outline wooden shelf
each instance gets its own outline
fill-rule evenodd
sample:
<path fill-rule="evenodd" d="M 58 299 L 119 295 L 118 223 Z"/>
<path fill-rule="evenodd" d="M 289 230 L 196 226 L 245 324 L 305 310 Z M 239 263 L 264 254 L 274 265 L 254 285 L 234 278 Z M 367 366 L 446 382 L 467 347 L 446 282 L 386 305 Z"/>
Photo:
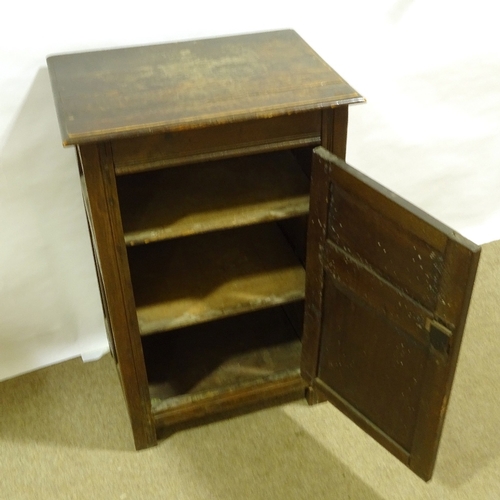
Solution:
<path fill-rule="evenodd" d="M 170 422 L 191 418 L 206 413 L 209 405 L 218 405 L 227 410 L 237 400 L 235 393 L 251 388 L 278 395 L 282 388 L 294 385 L 298 391 L 302 386 L 299 371 L 301 344 L 296 332 L 280 306 L 170 332 L 144 337 L 143 344 L 153 411 L 156 416 L 163 414 L 163 420 Z"/>
<path fill-rule="evenodd" d="M 309 181 L 290 151 L 272 153 L 197 164 L 181 168 L 175 167 L 139 174 L 124 176 L 117 178 L 126 245 L 133 245 L 266 221 L 291 217 L 306 214 L 309 208 Z"/>
<path fill-rule="evenodd" d="M 267 223 L 222 231 L 208 233 L 129 248 L 129 259 L 140 330 L 142 335 L 163 331 L 302 299 L 305 293 L 305 271 L 276 223 Z"/>

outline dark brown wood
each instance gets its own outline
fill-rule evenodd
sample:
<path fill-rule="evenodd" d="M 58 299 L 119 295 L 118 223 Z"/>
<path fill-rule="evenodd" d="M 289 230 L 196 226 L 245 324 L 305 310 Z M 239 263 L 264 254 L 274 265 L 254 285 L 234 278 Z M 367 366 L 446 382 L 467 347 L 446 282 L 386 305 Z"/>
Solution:
<path fill-rule="evenodd" d="M 321 111 L 310 111 L 288 115 L 247 121 L 152 135 L 144 137 L 136 137 L 113 140 L 112 145 L 116 172 L 120 175 L 161 168 L 190 164 L 204 161 L 252 154 L 308 146 L 316 146 L 320 144 L 321 134 Z"/>
<path fill-rule="evenodd" d="M 480 255 L 480 249 L 453 231 L 445 251 L 445 260 L 448 264 L 443 273 L 438 294 L 436 309 L 436 319 L 439 324 L 444 324 L 450 327 L 452 335 L 446 348 L 444 356 L 440 346 L 435 344 L 431 336 L 431 351 L 433 355 L 428 362 L 428 376 L 443 382 L 433 390 L 425 395 L 420 406 L 428 409 L 418 421 L 415 431 L 413 446 L 413 459 L 412 468 L 420 475 L 424 477 L 431 477 L 435 462 L 441 434 L 459 354 L 460 347 L 467 317 L 467 312 L 472 292 L 474 279 Z M 434 435 L 439 437 L 434 440 Z"/>
<path fill-rule="evenodd" d="M 345 149 L 348 104 L 364 100 L 292 30 L 215 39 L 55 56 L 47 59 L 64 145 L 75 144 L 81 152 L 82 183 L 94 245 L 95 257 L 111 345 L 130 412 L 137 448 L 155 444 L 145 365 L 139 339 L 139 321 L 145 333 L 203 322 L 284 303 L 287 317 L 300 337 L 303 308 L 291 302 L 304 296 L 304 272 L 308 182 L 312 147 L 323 143 L 340 155 Z M 217 411 L 258 399 L 298 392 L 297 379 L 266 381 L 266 390 L 244 387 L 222 394 L 204 407 Z M 155 415 L 155 423 L 186 419 L 205 410 L 191 402 L 168 417 Z M 240 228 L 250 224 L 262 226 L 249 241 L 238 241 Z M 286 166 L 274 153 L 291 149 L 300 166 Z M 280 220 L 274 236 L 262 238 L 263 222 Z M 217 245 L 207 244 L 210 232 L 229 229 Z M 210 169 L 213 160 L 235 159 L 233 167 Z M 239 157 L 265 152 L 261 167 Z M 177 247 L 180 260 L 172 259 L 159 250 Z M 130 248 L 134 289 L 125 244 L 147 246 Z M 151 242 L 167 238 L 170 242 L 165 248 Z M 159 312 L 152 322 L 144 319 L 153 309 Z M 183 170 L 163 172 L 167 166 Z"/>
<path fill-rule="evenodd" d="M 177 407 L 162 411 L 158 410 L 154 415 L 155 422 L 158 429 L 180 423 L 186 423 L 197 424 L 200 420 L 209 417 L 216 417 L 221 414 L 225 414 L 229 417 L 236 412 L 237 414 L 304 398 L 304 383 L 300 376 L 299 369 L 288 372 L 278 373 L 273 377 L 267 380 L 262 380 L 258 382 L 240 386 L 234 392 L 220 392 L 207 399 L 193 400 L 186 400 Z"/>
<path fill-rule="evenodd" d="M 349 104 L 364 100 L 291 30 L 234 37 L 49 57 L 48 63 L 64 145 L 77 144 L 84 196 L 106 319 L 138 449 L 155 444 L 158 428 L 301 392 L 306 383 L 309 404 L 327 398 L 423 478 L 431 477 L 479 254 L 477 247 L 344 164 Z M 321 144 L 319 155 L 311 175 L 311 150 Z M 309 186 L 310 213 L 306 237 Z M 298 377 L 299 357 L 303 381 Z"/>
<path fill-rule="evenodd" d="M 431 478 L 480 252 L 478 247 L 352 168 L 323 148 L 317 148 L 313 165 L 309 235 L 302 372 L 306 381 L 326 395 L 328 399 L 425 480 Z"/>
<path fill-rule="evenodd" d="M 308 386 L 306 390 L 305 397 L 309 405 L 313 405 L 325 402 L 327 401 L 327 399 L 324 393 L 320 391 L 317 387 Z"/>
<path fill-rule="evenodd" d="M 147 448 L 156 444 L 156 432 L 152 418 L 145 366 L 143 357 L 131 284 L 126 251 L 123 235 L 113 167 L 109 147 L 105 145 L 85 145 L 78 148 L 80 163 L 84 177 L 83 181 L 86 206 L 88 211 L 92 242 L 98 265 L 102 297 L 107 306 L 105 310 L 114 339 L 114 350 L 119 367 L 122 384 L 133 431 L 135 444 L 137 449 Z"/>
<path fill-rule="evenodd" d="M 115 342 L 110 320 L 108 308 L 108 302 L 106 298 L 104 284 L 101 269 L 99 263 L 98 251 L 95 244 L 96 239 L 92 223 L 92 214 L 89 202 L 83 168 L 81 162 L 78 149 L 76 154 L 80 178 L 82 194 L 85 210 L 87 217 L 87 226 L 92 245 L 92 253 L 96 272 L 102 307 L 106 332 L 111 355 L 115 362 L 118 363 Z"/>
<path fill-rule="evenodd" d="M 154 415 L 157 420 L 173 422 L 204 416 L 216 408 L 220 411 L 227 411 L 243 403 L 237 393 L 244 393 L 243 400 L 251 394 L 260 394 L 264 398 L 277 396 L 286 387 L 303 387 L 299 372 L 300 354 L 301 347 L 300 340 L 281 307 L 266 309 L 206 324 L 193 326 L 170 332 L 166 335 L 160 334 L 144 337 L 143 342 Z"/>
<path fill-rule="evenodd" d="M 340 158 L 345 159 L 346 153 L 348 119 L 348 106 L 346 105 L 323 110 L 322 115 L 322 122 L 321 145 L 326 149 Z"/>
<path fill-rule="evenodd" d="M 100 141 L 127 136 L 134 136 L 265 118 L 364 101 L 362 97 L 355 91 L 333 70 L 292 30 L 281 31 L 158 45 L 53 56 L 48 58 L 49 73 L 52 81 L 63 141 L 65 145 Z"/>
<path fill-rule="evenodd" d="M 305 215 L 309 209 L 309 182 L 291 153 L 287 151 L 191 165 L 185 168 L 170 168 L 141 174 L 122 176 L 117 179 L 122 216 L 127 245 L 135 245 L 217 230 Z"/>
<path fill-rule="evenodd" d="M 238 228 L 227 231 L 212 232 L 128 249 L 136 305 L 141 334 L 145 335 L 199 323 L 302 299 L 304 298 L 305 270 L 290 247 L 282 233 L 274 223 L 269 223 Z"/>
<path fill-rule="evenodd" d="M 318 339 L 320 335 L 319 328 L 320 324 L 323 283 L 323 278 L 321 257 L 316 242 L 325 240 L 327 215 L 327 206 L 324 202 L 328 195 L 327 185 L 324 181 L 324 176 L 317 174 L 313 176 L 311 172 L 311 193 L 314 193 L 314 197 L 310 199 L 310 215 L 308 223 L 307 254 L 307 262 L 308 278 L 306 282 L 306 297 L 308 297 L 308 306 L 305 311 L 305 325 L 309 325 L 309 328 L 304 330 L 307 334 L 303 347 L 302 370 L 302 375 L 305 381 L 310 385 L 307 395 L 308 404 L 312 405 L 325 401 L 324 395 L 319 395 L 318 390 L 312 387 L 320 343 L 308 340 L 311 338 Z M 322 110 L 322 135 L 321 146 L 333 153 L 338 157 L 345 158 L 346 152 L 348 117 L 348 106 L 342 106 L 335 108 Z"/>
<path fill-rule="evenodd" d="M 321 324 L 323 283 L 324 278 L 322 256 L 318 247 L 319 242 L 325 241 L 328 206 L 326 202 L 329 195 L 328 184 L 325 180 L 325 173 L 320 171 L 318 167 L 311 172 L 311 191 L 309 220 L 307 239 L 306 274 L 306 283 L 305 296 L 307 300 L 307 306 L 304 312 L 304 325 L 301 370 L 302 376 L 311 389 L 315 380 L 319 353 L 320 328 Z M 312 405 L 316 398 L 309 398 Z"/>

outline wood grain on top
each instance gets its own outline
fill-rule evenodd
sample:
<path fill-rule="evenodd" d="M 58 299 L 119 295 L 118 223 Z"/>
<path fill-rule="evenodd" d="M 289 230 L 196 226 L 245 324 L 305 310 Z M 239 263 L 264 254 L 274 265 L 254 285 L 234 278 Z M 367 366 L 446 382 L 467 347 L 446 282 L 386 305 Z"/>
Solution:
<path fill-rule="evenodd" d="M 267 117 L 363 101 L 362 97 L 333 70 L 292 30 L 164 44 L 52 56 L 47 59 L 64 145 L 79 144 L 126 136 L 135 136 L 154 132 L 171 131 L 254 118 Z"/>

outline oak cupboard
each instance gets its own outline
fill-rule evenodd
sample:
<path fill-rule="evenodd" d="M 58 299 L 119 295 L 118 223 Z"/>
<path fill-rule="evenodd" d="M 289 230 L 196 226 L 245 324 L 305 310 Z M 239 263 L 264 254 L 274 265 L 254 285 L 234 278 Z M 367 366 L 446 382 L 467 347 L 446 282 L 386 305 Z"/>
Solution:
<path fill-rule="evenodd" d="M 338 75 L 292 30 L 53 56 L 47 59 L 64 146 L 75 146 L 110 346 L 121 380 L 137 450 L 157 444 L 157 429 L 214 414 L 305 395 L 310 403 L 329 400 L 423 479 L 431 477 L 479 257 L 478 247 L 344 163 L 349 105 L 365 100 Z"/>

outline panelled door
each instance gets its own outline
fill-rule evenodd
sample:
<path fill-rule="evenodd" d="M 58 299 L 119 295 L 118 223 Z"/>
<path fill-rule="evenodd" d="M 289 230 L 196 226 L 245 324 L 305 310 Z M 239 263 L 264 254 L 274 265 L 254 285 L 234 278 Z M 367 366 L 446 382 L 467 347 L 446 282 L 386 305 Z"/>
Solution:
<path fill-rule="evenodd" d="M 323 148 L 315 148 L 313 164 L 307 258 L 306 307 L 303 346 L 302 374 L 307 383 L 342 411 L 423 479 L 431 478 L 456 364 L 480 252 L 480 248 L 346 164 Z"/>

